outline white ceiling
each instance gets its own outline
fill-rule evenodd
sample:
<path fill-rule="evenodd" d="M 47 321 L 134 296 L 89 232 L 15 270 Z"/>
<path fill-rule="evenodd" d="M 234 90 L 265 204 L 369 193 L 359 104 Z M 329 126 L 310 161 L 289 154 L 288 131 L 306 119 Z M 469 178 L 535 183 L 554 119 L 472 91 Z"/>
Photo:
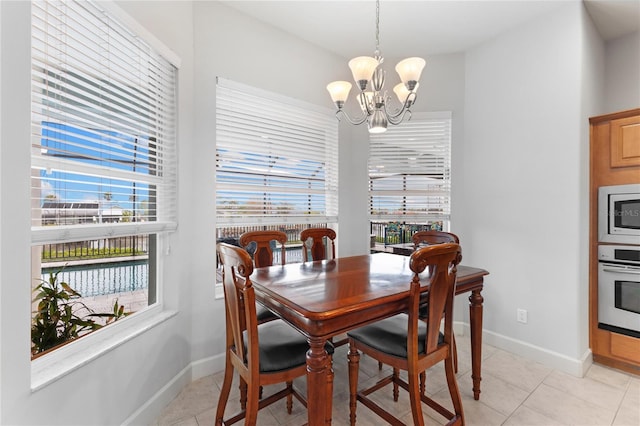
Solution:
<path fill-rule="evenodd" d="M 497 1 L 481 0 L 380 0 L 380 51 L 399 58 L 416 55 L 416 45 L 420 45 L 419 54 L 438 54 L 464 51 L 526 21 L 560 6 L 571 0 L 501 0 Z M 364 55 L 372 55 L 375 48 L 375 2 L 371 0 L 354 1 L 350 0 L 334 1 L 305 0 L 289 1 L 260 0 L 246 1 L 231 0 L 223 3 L 253 17 L 346 58 Z M 585 0 L 586 7 L 603 39 L 608 40 L 639 30 L 640 26 L 640 0 Z"/>

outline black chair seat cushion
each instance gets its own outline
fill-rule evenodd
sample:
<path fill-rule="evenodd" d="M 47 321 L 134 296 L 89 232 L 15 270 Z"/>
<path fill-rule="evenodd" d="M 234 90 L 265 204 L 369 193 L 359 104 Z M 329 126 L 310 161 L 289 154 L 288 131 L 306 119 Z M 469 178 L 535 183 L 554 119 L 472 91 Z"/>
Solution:
<path fill-rule="evenodd" d="M 407 358 L 407 342 L 408 314 L 398 314 L 398 315 L 358 328 L 347 333 L 348 337 L 364 344 L 384 353 L 401 358 Z M 425 353 L 426 329 L 426 325 L 423 321 L 418 321 L 418 353 Z M 444 335 L 440 332 L 439 339 L 440 344 L 444 342 Z"/>
<path fill-rule="evenodd" d="M 258 303 L 256 303 L 256 315 L 258 323 L 261 323 L 275 319 L 279 318 L 278 317 L 277 315 L 267 308 Z"/>
<path fill-rule="evenodd" d="M 260 373 L 271 373 L 290 369 L 301 365 L 306 364 L 306 354 L 309 349 L 307 338 L 282 320 L 279 319 L 258 325 L 260 368 Z M 326 342 L 325 349 L 330 356 L 334 353 L 334 347 L 330 342 Z"/>

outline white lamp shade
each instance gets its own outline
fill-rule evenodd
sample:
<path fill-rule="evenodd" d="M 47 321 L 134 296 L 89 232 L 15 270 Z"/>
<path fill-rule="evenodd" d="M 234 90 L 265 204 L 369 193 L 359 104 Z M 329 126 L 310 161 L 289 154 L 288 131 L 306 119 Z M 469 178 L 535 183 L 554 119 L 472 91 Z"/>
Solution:
<path fill-rule="evenodd" d="M 350 60 L 348 64 L 352 72 L 354 80 L 358 83 L 360 81 L 369 81 L 379 63 L 375 58 L 366 56 L 357 57 Z"/>
<path fill-rule="evenodd" d="M 395 68 L 400 77 L 401 81 L 405 83 L 409 81 L 416 81 L 416 82 L 420 79 L 421 73 L 426 63 L 424 59 L 417 57 L 413 57 L 402 60 L 398 63 Z"/>
<path fill-rule="evenodd" d="M 404 104 L 408 96 L 412 91 L 409 91 L 406 87 L 404 83 L 400 83 L 395 86 L 393 90 L 397 97 L 400 102 Z M 416 85 L 414 88 L 413 92 L 417 91 L 419 84 L 420 83 L 416 83 Z"/>
<path fill-rule="evenodd" d="M 352 84 L 346 81 L 335 81 L 330 83 L 326 87 L 330 95 L 333 102 L 346 102 L 347 99 L 352 86 Z"/>

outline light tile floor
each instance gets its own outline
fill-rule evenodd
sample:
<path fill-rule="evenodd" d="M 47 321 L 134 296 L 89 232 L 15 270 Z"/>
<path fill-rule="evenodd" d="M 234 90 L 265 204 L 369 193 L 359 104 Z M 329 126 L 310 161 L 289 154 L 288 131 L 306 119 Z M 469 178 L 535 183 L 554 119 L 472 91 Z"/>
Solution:
<path fill-rule="evenodd" d="M 596 364 L 592 365 L 584 378 L 578 378 L 493 347 L 485 345 L 483 349 L 481 396 L 479 401 L 472 400 L 471 365 L 468 339 L 458 337 L 459 372 L 457 376 L 463 402 L 466 424 L 471 426 L 510 425 L 585 425 L 640 426 L 640 377 L 631 375 Z M 214 424 L 215 411 L 223 374 L 218 373 L 190 383 L 162 412 L 155 425 L 201 426 Z M 334 373 L 333 425 L 348 425 L 348 401 L 347 346 L 341 346 L 334 355 Z M 270 426 L 306 424 L 306 410 L 295 398 L 292 415 L 287 415 L 283 400 L 259 411 L 258 425 Z M 401 390 L 399 402 L 393 403 L 389 386 L 373 394 L 374 398 L 408 424 L 412 423 L 407 393 Z M 427 372 L 427 394 L 445 405 L 451 407 L 443 368 L 437 365 Z M 379 373 L 376 361 L 362 357 L 360 374 L 361 388 L 365 381 L 372 382 L 389 371 L 385 368 Z M 376 426 L 385 423 L 360 404 L 357 411 L 357 425 Z M 239 408 L 237 383 L 234 384 L 227 408 L 227 414 L 235 413 Z M 426 424 L 443 424 L 442 419 L 430 409 L 424 409 Z M 297 387 L 304 390 L 305 382 L 304 377 L 296 382 Z"/>

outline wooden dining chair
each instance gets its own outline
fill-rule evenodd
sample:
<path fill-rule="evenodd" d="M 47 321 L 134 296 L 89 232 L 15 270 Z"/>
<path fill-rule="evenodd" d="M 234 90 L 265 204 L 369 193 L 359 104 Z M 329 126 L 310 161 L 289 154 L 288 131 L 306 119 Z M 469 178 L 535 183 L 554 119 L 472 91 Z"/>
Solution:
<path fill-rule="evenodd" d="M 423 245 L 429 245 L 447 243 L 454 243 L 459 244 L 459 237 L 455 234 L 443 231 L 428 230 L 426 231 L 418 231 L 412 235 L 412 241 L 414 245 L 414 250 Z M 454 370 L 457 374 L 458 370 L 458 360 L 455 336 L 453 336 L 452 343 L 453 352 Z M 421 315 L 428 309 L 423 306 L 420 311 Z M 421 378 L 424 382 L 424 377 Z"/>
<path fill-rule="evenodd" d="M 428 245 L 446 243 L 454 243 L 459 244 L 459 240 L 458 236 L 452 233 L 447 232 L 443 231 L 428 230 L 426 231 L 421 231 L 415 232 L 412 236 L 412 241 L 414 245 L 414 249 L 416 249 L 422 245 Z"/>
<path fill-rule="evenodd" d="M 388 384 L 393 384 L 393 398 L 398 401 L 398 386 L 408 391 L 414 425 L 424 425 L 421 402 L 425 403 L 447 419 L 448 424 L 464 425 L 463 409 L 453 365 L 452 343 L 453 335 L 453 301 L 455 289 L 456 269 L 461 259 L 461 248 L 455 242 L 418 248 L 411 256 L 409 265 L 414 274 L 409 286 L 408 307 L 407 314 L 400 314 L 348 332 L 349 348 L 350 425 L 355 425 L 357 401 L 361 403 L 392 425 L 403 425 L 401 421 L 367 396 Z M 424 385 L 420 380 L 420 374 L 443 360 L 449 393 L 453 404 L 454 413 L 425 395 Z M 357 390 L 360 352 L 392 367 L 392 373 L 367 389 Z M 427 317 L 419 317 L 421 298 L 427 298 L 429 309 Z M 402 379 L 399 374 L 400 369 L 407 372 L 407 380 Z M 442 334 L 439 329 L 444 317 L 444 328 Z M 428 267 L 431 274 L 422 274 Z M 421 283 L 421 273 L 426 281 Z"/>
<path fill-rule="evenodd" d="M 425 231 L 417 231 L 412 236 L 412 241 L 414 245 L 414 251 L 424 245 L 429 245 L 447 243 L 454 243 L 459 244 L 459 237 L 455 234 L 443 231 L 427 230 Z M 454 369 L 457 374 L 458 368 L 457 352 L 455 342 L 455 336 L 453 342 Z M 421 314 L 427 310 L 426 306 L 421 307 Z M 383 363 L 379 361 L 379 369 L 382 370 Z M 424 376 L 423 381 L 424 383 Z"/>
<path fill-rule="evenodd" d="M 285 245 L 288 239 L 287 235 L 283 232 L 274 230 L 263 230 L 259 231 L 248 231 L 239 236 L 239 244 L 252 253 L 253 260 L 255 267 L 261 267 L 272 266 L 274 263 L 274 254 L 272 242 L 276 241 L 276 247 L 278 244 L 281 252 L 281 265 L 285 265 Z"/>
<path fill-rule="evenodd" d="M 263 230 L 259 231 L 249 231 L 242 234 L 238 240 L 239 244 L 252 254 L 254 266 L 259 267 L 273 266 L 274 262 L 274 256 L 272 244 L 275 240 L 275 246 L 279 245 L 281 257 L 281 265 L 285 265 L 286 253 L 285 245 L 288 239 L 287 235 L 284 232 L 272 230 Z M 270 321 L 278 318 L 273 312 L 259 304 L 257 305 L 257 315 L 259 323 Z"/>
<path fill-rule="evenodd" d="M 232 424 L 244 419 L 246 425 L 255 425 L 259 410 L 285 397 L 287 398 L 287 412 L 292 413 L 292 401 L 294 396 L 306 407 L 306 398 L 293 387 L 293 380 L 307 374 L 306 354 L 309 349 L 306 337 L 280 319 L 258 325 L 256 314 L 255 292 L 250 277 L 254 269 L 251 257 L 244 249 L 225 243 L 218 243 L 217 248 L 222 268 L 226 321 L 226 346 L 224 378 L 218 402 L 215 421 L 216 426 Z M 241 386 L 241 411 L 224 420 L 224 415 L 230 392 L 235 369 L 239 374 Z M 285 383 L 284 389 L 263 398 L 259 397 L 261 386 Z M 328 377 L 327 397 L 331 398 L 333 377 Z M 325 347 L 330 357 L 333 353 L 333 347 L 329 342 Z"/>
<path fill-rule="evenodd" d="M 300 238 L 302 242 L 302 254 L 303 262 L 327 259 L 327 251 L 329 242 L 330 242 L 331 252 L 331 259 L 335 259 L 335 245 L 336 233 L 333 229 L 327 228 L 309 228 L 303 230 L 300 234 Z"/>
<path fill-rule="evenodd" d="M 331 259 L 335 259 L 335 246 L 336 232 L 330 228 L 309 228 L 301 231 L 300 236 L 302 243 L 303 262 L 312 261 L 323 260 L 327 259 L 327 245 L 330 240 L 331 254 Z M 348 339 L 344 333 L 340 335 L 332 338 L 330 340 L 334 347 L 338 347 L 348 343 Z"/>

